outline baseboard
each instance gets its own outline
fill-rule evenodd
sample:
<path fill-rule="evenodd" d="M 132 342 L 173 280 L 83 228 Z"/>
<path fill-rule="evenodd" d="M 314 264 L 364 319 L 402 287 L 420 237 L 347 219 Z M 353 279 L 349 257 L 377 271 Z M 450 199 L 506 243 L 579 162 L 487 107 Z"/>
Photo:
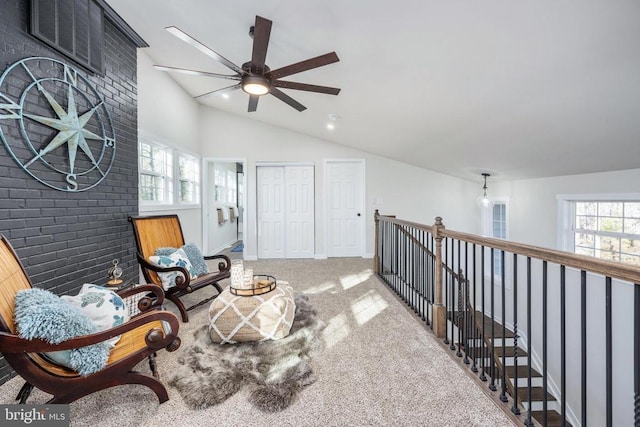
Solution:
<path fill-rule="evenodd" d="M 314 259 L 319 260 L 323 260 L 328 258 L 326 254 L 315 254 Z"/>

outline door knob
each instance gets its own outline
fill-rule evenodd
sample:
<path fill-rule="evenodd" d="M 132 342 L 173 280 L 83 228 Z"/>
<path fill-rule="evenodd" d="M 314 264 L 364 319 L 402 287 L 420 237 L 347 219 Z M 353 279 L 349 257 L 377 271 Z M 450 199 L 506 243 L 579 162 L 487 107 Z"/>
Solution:
<path fill-rule="evenodd" d="M 360 217 L 361 215 L 361 213 L 357 213 L 357 216 Z"/>

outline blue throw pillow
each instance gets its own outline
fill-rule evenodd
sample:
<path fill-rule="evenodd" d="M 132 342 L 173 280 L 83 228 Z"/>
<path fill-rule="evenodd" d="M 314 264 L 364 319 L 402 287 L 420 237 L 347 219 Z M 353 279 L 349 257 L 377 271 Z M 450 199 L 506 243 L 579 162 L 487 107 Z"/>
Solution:
<path fill-rule="evenodd" d="M 198 276 L 209 273 L 208 267 L 201 252 L 197 246 L 193 243 L 188 243 L 182 247 L 192 265 L 193 269 L 196 273 L 197 277 Z"/>
<path fill-rule="evenodd" d="M 54 345 L 79 336 L 95 333 L 97 329 L 90 319 L 76 308 L 68 304 L 49 291 L 36 288 L 19 291 L 16 295 L 14 314 L 18 335 L 23 338 L 29 340 L 39 338 Z M 55 352 L 44 354 L 55 362 L 68 367 L 85 376 L 89 375 L 105 367 L 109 357 L 109 345 L 104 342 L 75 349 Z"/>

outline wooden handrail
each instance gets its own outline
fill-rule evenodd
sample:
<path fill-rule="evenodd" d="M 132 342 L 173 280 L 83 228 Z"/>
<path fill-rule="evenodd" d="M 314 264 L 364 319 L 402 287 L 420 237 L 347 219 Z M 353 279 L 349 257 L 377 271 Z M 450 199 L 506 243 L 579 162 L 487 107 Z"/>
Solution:
<path fill-rule="evenodd" d="M 438 231 L 442 238 L 450 238 L 525 256 L 585 271 L 597 273 L 602 275 L 630 282 L 640 286 L 640 267 L 631 265 L 568 252 L 519 243 L 496 238 L 484 237 L 468 233 L 458 232 L 444 228 Z M 379 220 L 395 224 L 413 227 L 422 230 L 433 232 L 434 227 L 409 221 L 406 221 L 379 215 Z"/>

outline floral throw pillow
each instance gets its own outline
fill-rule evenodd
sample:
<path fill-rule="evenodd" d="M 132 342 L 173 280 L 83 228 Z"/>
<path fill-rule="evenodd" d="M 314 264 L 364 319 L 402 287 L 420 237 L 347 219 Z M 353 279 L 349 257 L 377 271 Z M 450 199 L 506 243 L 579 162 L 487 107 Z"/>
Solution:
<path fill-rule="evenodd" d="M 162 267 L 172 267 L 177 266 L 185 268 L 189 273 L 191 280 L 197 277 L 193 268 L 193 267 L 186 254 L 182 249 L 179 249 L 169 255 L 150 256 L 149 259 L 152 263 Z M 177 271 L 170 272 L 159 272 L 158 275 L 162 283 L 164 290 L 167 290 L 176 285 L 176 279 L 178 276 L 182 277 L 182 273 Z"/>
<path fill-rule="evenodd" d="M 114 291 L 98 285 L 86 283 L 82 287 L 77 296 L 64 295 L 60 299 L 75 307 L 88 317 L 96 326 L 98 331 L 101 331 L 112 328 L 129 321 L 130 317 L 126 306 L 122 298 Z M 106 341 L 112 348 L 117 343 L 120 337 L 118 336 Z"/>

